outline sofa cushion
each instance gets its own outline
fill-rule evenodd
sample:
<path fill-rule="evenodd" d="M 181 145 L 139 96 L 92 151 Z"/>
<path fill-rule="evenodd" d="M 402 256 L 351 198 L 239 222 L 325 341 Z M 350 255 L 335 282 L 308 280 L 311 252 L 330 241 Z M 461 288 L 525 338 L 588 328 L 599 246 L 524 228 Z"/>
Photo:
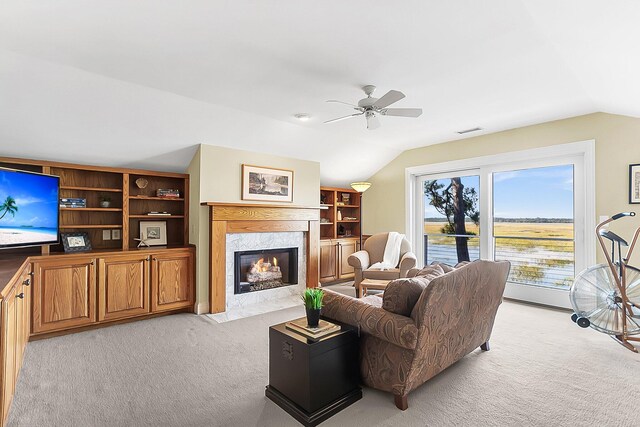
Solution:
<path fill-rule="evenodd" d="M 416 273 L 415 277 L 421 277 L 425 278 L 429 281 L 448 272 L 448 271 L 444 269 L 442 264 L 438 263 L 439 264 L 434 264 L 426 266 Z"/>
<path fill-rule="evenodd" d="M 456 268 L 442 262 L 435 261 L 429 266 L 433 266 L 437 265 L 441 267 L 443 269 L 444 273 L 447 273 L 454 270 Z"/>
<path fill-rule="evenodd" d="M 431 266 L 423 269 L 421 276 L 417 276 L 413 278 L 407 278 L 397 279 L 391 282 L 386 288 L 383 297 L 382 308 L 390 312 L 401 315 L 406 316 L 410 315 L 423 290 L 427 287 L 430 281 L 434 278 L 444 274 L 443 269 L 439 266 Z"/>

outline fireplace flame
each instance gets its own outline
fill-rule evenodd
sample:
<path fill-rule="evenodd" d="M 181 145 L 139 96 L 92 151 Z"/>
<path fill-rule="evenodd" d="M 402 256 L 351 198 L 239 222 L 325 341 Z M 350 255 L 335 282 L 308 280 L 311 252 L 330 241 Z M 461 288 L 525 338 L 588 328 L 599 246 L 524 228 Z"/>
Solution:
<path fill-rule="evenodd" d="M 273 264 L 276 268 L 278 265 L 277 258 L 275 257 L 273 257 Z"/>
<path fill-rule="evenodd" d="M 254 265 L 255 271 L 260 272 L 267 272 L 270 266 L 269 264 L 264 262 L 264 258 L 260 258 Z"/>

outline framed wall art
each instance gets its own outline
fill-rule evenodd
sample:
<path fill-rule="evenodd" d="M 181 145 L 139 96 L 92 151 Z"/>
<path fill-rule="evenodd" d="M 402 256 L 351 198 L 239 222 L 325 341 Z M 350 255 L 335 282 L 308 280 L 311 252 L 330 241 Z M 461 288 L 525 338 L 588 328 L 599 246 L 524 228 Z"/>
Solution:
<path fill-rule="evenodd" d="M 92 250 L 91 242 L 89 236 L 87 232 L 72 232 L 68 233 L 62 233 L 60 234 L 65 253 L 66 252 L 68 253 L 79 252 L 83 252 Z"/>
<path fill-rule="evenodd" d="M 257 166 L 242 164 L 242 200 L 268 201 L 281 202 L 293 202 L 293 178 L 294 172 L 290 170 Z"/>
<path fill-rule="evenodd" d="M 139 228 L 140 226 L 140 241 L 144 242 L 144 245 L 151 246 L 162 246 L 167 245 L 167 240 L 166 221 L 140 221 Z"/>
<path fill-rule="evenodd" d="M 640 164 L 631 164 L 629 167 L 629 204 L 640 204 Z"/>

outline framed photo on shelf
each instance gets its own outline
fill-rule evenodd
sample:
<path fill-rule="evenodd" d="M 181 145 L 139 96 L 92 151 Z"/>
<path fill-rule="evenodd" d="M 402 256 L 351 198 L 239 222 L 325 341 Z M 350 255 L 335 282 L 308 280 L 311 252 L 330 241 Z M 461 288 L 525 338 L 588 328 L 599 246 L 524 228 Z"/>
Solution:
<path fill-rule="evenodd" d="M 87 232 L 72 232 L 68 233 L 62 233 L 60 234 L 65 253 L 83 252 L 92 250 L 91 242 L 89 236 Z"/>
<path fill-rule="evenodd" d="M 146 245 L 151 246 L 162 246 L 167 245 L 167 240 L 166 221 L 140 221 L 139 228 L 140 226 L 140 238 Z"/>
<path fill-rule="evenodd" d="M 629 167 L 629 204 L 640 204 L 640 164 L 631 164 Z"/>
<path fill-rule="evenodd" d="M 281 202 L 293 202 L 293 178 L 294 172 L 290 170 L 249 165 L 242 164 L 242 200 L 268 201 Z"/>

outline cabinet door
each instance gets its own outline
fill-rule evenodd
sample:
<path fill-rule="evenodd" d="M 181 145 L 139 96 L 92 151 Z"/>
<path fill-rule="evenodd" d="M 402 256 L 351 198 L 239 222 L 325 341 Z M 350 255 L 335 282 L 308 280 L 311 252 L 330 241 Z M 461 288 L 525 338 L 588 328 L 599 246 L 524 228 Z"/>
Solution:
<path fill-rule="evenodd" d="M 126 318 L 149 313 L 149 255 L 135 254 L 132 255 L 116 256 L 98 259 L 98 275 L 99 279 L 98 286 L 99 298 L 98 321 Z"/>
<path fill-rule="evenodd" d="M 348 257 L 357 251 L 357 247 L 358 243 L 356 240 L 347 240 L 339 242 L 339 278 L 341 279 L 350 278 L 354 277 L 354 268 L 348 264 Z"/>
<path fill-rule="evenodd" d="M 15 362 L 15 367 L 16 377 L 22 363 L 22 357 L 25 343 L 25 334 L 24 313 L 26 312 L 25 301 L 25 294 L 22 289 L 22 285 L 21 283 L 16 286 L 15 309 L 16 339 Z"/>
<path fill-rule="evenodd" d="M 2 303 L 3 321 L 2 327 L 3 339 L 3 350 L 4 356 L 2 370 L 2 397 L 3 419 L 6 419 L 12 400 L 15 388 L 16 366 L 17 333 L 16 314 L 16 288 L 14 288 L 7 296 Z"/>
<path fill-rule="evenodd" d="M 91 258 L 77 258 L 54 261 L 46 261 L 34 263 L 33 306 L 33 333 L 53 331 L 92 324 L 96 322 L 96 295 L 95 260 Z"/>
<path fill-rule="evenodd" d="M 320 242 L 320 279 L 321 283 L 335 281 L 338 277 L 337 254 L 337 244 L 333 241 L 329 240 Z"/>
<path fill-rule="evenodd" d="M 17 328 L 16 333 L 17 337 L 16 358 L 16 371 L 19 371 L 22 365 L 24 352 L 30 333 L 30 322 L 31 284 L 30 267 L 27 267 L 22 273 L 16 286 L 16 322 Z"/>
<path fill-rule="evenodd" d="M 151 311 L 155 312 L 193 307 L 193 299 L 194 270 L 193 253 L 190 251 L 176 251 L 172 252 L 159 253 L 152 255 L 152 262 Z"/>

